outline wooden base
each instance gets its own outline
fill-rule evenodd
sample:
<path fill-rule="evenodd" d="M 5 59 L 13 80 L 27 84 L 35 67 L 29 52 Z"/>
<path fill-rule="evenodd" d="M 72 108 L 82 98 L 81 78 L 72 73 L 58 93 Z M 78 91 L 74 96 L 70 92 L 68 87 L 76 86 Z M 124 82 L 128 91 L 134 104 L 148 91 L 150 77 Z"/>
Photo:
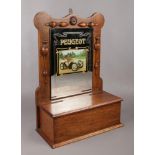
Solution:
<path fill-rule="evenodd" d="M 121 103 L 122 99 L 106 92 L 102 92 L 104 93 L 94 95 L 88 94 L 83 95 L 64 99 L 55 103 L 45 103 L 39 107 L 38 124 L 37 131 L 47 142 L 52 148 L 60 147 L 61 146 L 99 134 L 109 131 L 113 129 L 121 127 L 122 125 L 120 121 L 120 117 Z"/>
<path fill-rule="evenodd" d="M 72 139 L 67 141 L 58 143 L 56 144 L 52 144 L 48 139 L 44 133 L 41 133 L 43 132 L 39 129 L 36 130 L 40 135 L 43 139 L 44 137 L 44 139 L 53 149 L 59 147 L 63 146 L 64 145 L 72 143 L 78 141 L 91 137 L 96 135 L 101 134 L 105 132 L 112 131 L 110 130 L 116 129 L 124 126 L 123 125 L 121 122 L 120 124 L 109 127 L 95 132 L 94 133 L 86 134 L 86 135 L 75 138 Z"/>

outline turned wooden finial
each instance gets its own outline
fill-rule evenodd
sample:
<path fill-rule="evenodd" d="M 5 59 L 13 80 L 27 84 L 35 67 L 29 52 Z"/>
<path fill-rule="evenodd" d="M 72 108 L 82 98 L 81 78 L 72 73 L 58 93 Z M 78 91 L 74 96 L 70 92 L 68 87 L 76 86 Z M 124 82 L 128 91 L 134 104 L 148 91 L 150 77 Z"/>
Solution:
<path fill-rule="evenodd" d="M 69 8 L 69 14 L 73 14 L 73 12 L 72 8 Z"/>

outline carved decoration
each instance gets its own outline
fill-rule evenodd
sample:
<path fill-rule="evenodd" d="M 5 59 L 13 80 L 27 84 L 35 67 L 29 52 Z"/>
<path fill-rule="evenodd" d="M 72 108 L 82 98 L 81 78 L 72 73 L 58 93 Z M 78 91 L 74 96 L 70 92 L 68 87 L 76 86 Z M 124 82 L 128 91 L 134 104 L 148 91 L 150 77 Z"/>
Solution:
<path fill-rule="evenodd" d="M 75 16 L 71 16 L 73 17 L 70 17 L 70 24 L 72 25 L 76 25 L 77 23 L 77 18 Z"/>
<path fill-rule="evenodd" d="M 98 60 L 95 64 L 94 68 L 98 68 L 100 64 L 100 62 Z"/>
<path fill-rule="evenodd" d="M 49 73 L 45 70 L 43 70 L 43 73 L 42 73 L 45 78 L 48 74 Z"/>
<path fill-rule="evenodd" d="M 91 22 L 89 22 L 88 26 L 92 27 L 97 26 L 97 23 Z"/>
<path fill-rule="evenodd" d="M 80 22 L 78 25 L 78 26 L 83 27 L 87 27 L 89 25 L 85 22 Z"/>
<path fill-rule="evenodd" d="M 44 47 L 44 45 L 41 50 L 41 52 L 42 56 L 46 57 L 48 53 L 48 47 Z"/>
<path fill-rule="evenodd" d="M 67 27 L 69 24 L 70 23 L 64 22 L 60 22 L 59 25 L 61 27 Z"/>
<path fill-rule="evenodd" d="M 101 49 L 100 48 L 100 37 L 97 37 L 95 38 L 96 42 L 95 40 L 95 44 L 94 48 L 97 50 Z"/>
<path fill-rule="evenodd" d="M 49 25 L 53 28 L 57 26 L 57 23 L 54 21 L 50 22 Z"/>
<path fill-rule="evenodd" d="M 42 74 L 44 81 L 45 84 L 49 83 L 47 81 L 47 76 L 48 74 L 46 66 L 46 60 L 48 59 L 46 59 L 48 55 L 49 51 L 49 49 L 47 45 L 48 45 L 48 42 L 47 41 L 43 41 L 42 43 L 41 52 L 40 52 L 43 58 L 43 69 Z"/>

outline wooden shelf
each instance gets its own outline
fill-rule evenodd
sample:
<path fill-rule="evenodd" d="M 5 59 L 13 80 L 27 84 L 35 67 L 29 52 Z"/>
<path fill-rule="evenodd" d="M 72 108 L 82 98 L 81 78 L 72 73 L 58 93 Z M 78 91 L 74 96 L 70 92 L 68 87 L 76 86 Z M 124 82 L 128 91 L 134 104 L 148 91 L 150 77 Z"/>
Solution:
<path fill-rule="evenodd" d="M 68 114 L 75 113 L 73 112 L 78 112 L 84 110 L 90 109 L 101 106 L 112 103 L 117 102 L 119 102 L 123 100 L 119 97 L 113 95 L 104 91 L 104 92 L 99 94 L 93 95 L 89 93 L 88 94 L 84 94 L 77 96 L 70 97 L 62 99 L 51 101 L 50 103 L 42 105 L 42 109 L 46 111 L 49 114 L 54 117 L 61 116 Z"/>

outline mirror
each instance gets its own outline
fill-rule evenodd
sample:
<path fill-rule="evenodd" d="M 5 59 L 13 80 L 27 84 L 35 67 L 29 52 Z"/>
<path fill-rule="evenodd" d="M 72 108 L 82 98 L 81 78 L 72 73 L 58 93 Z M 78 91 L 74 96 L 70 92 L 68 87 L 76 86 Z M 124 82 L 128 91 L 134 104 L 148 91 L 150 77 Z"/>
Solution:
<path fill-rule="evenodd" d="M 86 92 L 90 92 L 92 87 L 92 74 L 93 73 L 89 72 L 85 74 L 80 73 L 78 74 L 69 74 L 62 76 L 52 76 L 51 79 L 52 90 L 51 91 L 52 99 L 57 98 L 65 97 L 77 94 L 81 94 Z"/>
<path fill-rule="evenodd" d="M 93 50 L 92 46 L 93 36 L 93 29 L 91 28 L 81 28 L 77 29 L 70 28 L 72 29 L 66 29 L 58 28 L 56 29 L 51 29 L 50 34 L 52 48 L 51 49 L 51 98 L 54 99 L 66 97 L 74 95 L 82 94 L 91 92 L 92 86 L 92 82 Z"/>

